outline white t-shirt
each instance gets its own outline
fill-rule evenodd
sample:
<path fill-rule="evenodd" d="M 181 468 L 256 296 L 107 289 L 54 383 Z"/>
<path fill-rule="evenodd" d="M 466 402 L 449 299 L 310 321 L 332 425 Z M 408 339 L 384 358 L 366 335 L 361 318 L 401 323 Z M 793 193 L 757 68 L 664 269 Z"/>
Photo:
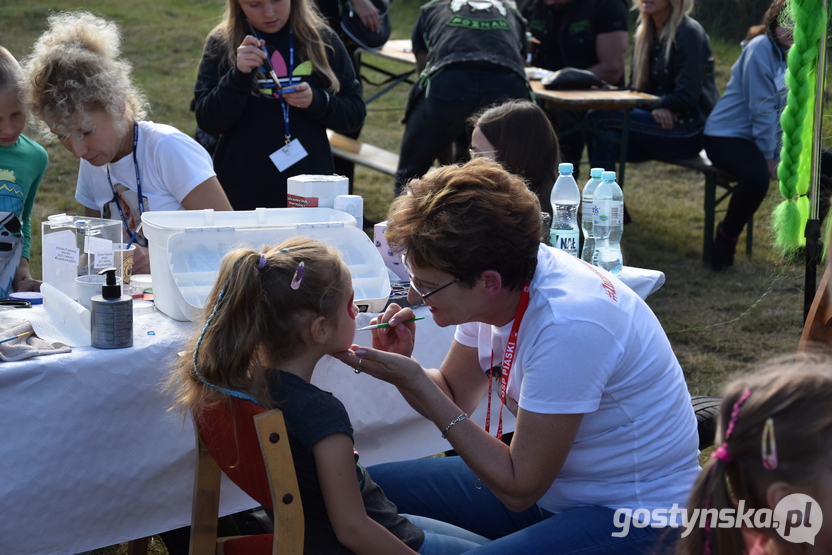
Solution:
<path fill-rule="evenodd" d="M 643 300 L 617 278 L 556 249 L 541 245 L 536 273 L 531 283 L 529 305 L 519 328 L 518 345 L 507 389 L 507 407 L 518 404 L 523 410 L 543 414 L 585 414 L 571 450 L 555 482 L 537 504 L 554 513 L 578 506 L 641 509 L 684 507 L 699 470 L 697 425 L 683 373 L 658 320 Z M 477 348 L 482 369 L 489 368 L 493 348 L 495 365 L 501 362 L 511 324 L 498 328 L 480 322 L 458 325 L 454 338 L 462 345 Z"/>
<path fill-rule="evenodd" d="M 215 175 L 211 158 L 202 146 L 190 137 L 170 126 L 151 122 L 140 122 L 136 152 L 144 202 L 144 211 L 183 210 L 182 201 L 194 188 Z M 85 207 L 99 211 L 103 218 L 121 219 L 118 209 L 113 201 L 114 195 L 107 178 L 107 167 L 109 167 L 113 187 L 122 201 L 122 210 L 132 233 L 140 222 L 139 206 L 137 195 L 136 171 L 132 153 L 101 168 L 81 159 L 76 192 L 76 200 Z"/>

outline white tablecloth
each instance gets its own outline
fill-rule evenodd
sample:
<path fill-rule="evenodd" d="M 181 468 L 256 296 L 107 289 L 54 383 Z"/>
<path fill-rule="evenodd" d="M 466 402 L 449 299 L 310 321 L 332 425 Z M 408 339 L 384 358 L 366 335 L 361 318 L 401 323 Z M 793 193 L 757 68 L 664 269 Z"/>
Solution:
<path fill-rule="evenodd" d="M 0 553 L 72 554 L 142 537 L 190 524 L 195 442 L 191 420 L 169 410 L 170 401 L 160 389 L 184 338 L 191 334 L 193 326 L 155 312 L 135 317 L 133 348 L 101 351 L 90 347 L 75 347 L 72 353 L 38 357 L 14 363 L 0 363 L 0 508 Z M 408 406 L 394 387 L 354 371 L 328 356 L 317 367 L 312 382 L 343 400 L 354 426 L 356 446 L 365 465 L 427 456 L 450 448 L 437 429 Z M 426 367 L 438 367 L 451 344 L 454 328 L 438 328 L 430 317 L 418 323 L 417 359 Z M 645 298 L 665 281 L 662 273 L 636 269 L 624 280 Z M 252 507 L 254 502 L 228 482 L 224 482 L 221 509 L 226 514 Z M 0 318 L 35 316 L 42 308 L 0 312 Z M 370 332 L 358 332 L 356 343 L 369 345 Z M 505 431 L 513 430 L 514 418 L 504 411 Z M 483 424 L 484 402 L 472 417 Z M 372 315 L 361 314 L 357 325 L 365 325 Z M 425 308 L 416 311 L 427 316 Z"/>

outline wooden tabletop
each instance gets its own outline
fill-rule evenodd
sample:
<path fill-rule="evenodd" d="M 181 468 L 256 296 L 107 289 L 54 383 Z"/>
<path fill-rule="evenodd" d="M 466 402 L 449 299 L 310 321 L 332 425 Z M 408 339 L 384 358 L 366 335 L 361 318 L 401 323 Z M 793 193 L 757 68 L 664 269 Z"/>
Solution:
<path fill-rule="evenodd" d="M 546 101 L 547 107 L 555 108 L 580 110 L 591 109 L 625 109 L 641 106 L 659 101 L 659 97 L 644 93 L 621 89 L 560 90 L 546 90 L 542 85 L 539 79 L 531 79 L 530 84 L 532 89 L 538 98 Z M 362 53 L 415 66 L 415 57 L 412 51 L 412 45 L 410 39 L 390 40 L 381 48 L 376 50 L 358 49 Z"/>
<path fill-rule="evenodd" d="M 403 40 L 391 40 L 387 42 L 380 49 L 374 50 L 359 48 L 358 51 L 362 54 L 374 55 L 386 59 L 396 61 L 415 66 L 416 64 L 415 56 L 412 51 L 412 44 L 410 39 Z"/>
<path fill-rule="evenodd" d="M 658 102 L 661 98 L 645 93 L 622 89 L 559 90 L 546 90 L 542 85 L 540 80 L 531 80 L 530 84 L 537 97 L 546 101 L 547 107 L 578 110 L 589 109 L 604 109 L 611 110 L 631 108 Z"/>

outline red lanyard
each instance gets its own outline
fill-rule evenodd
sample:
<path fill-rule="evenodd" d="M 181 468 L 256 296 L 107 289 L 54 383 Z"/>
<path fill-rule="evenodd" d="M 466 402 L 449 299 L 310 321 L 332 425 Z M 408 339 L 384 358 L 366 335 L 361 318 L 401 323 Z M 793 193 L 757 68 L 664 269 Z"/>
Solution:
<path fill-rule="evenodd" d="M 502 439 L 502 412 L 506 397 L 507 386 L 512 366 L 517 353 L 517 338 L 520 324 L 527 308 L 529 303 L 530 293 L 530 282 L 527 281 L 524 286 L 506 346 L 501 367 L 500 401 L 499 418 L 497 432 L 495 438 Z M 491 375 L 491 368 L 493 368 L 493 359 L 494 353 L 492 347 L 491 360 L 488 379 L 489 380 L 488 391 L 488 406 L 486 415 L 485 428 L 486 432 L 490 433 L 490 425 L 493 377 Z"/>

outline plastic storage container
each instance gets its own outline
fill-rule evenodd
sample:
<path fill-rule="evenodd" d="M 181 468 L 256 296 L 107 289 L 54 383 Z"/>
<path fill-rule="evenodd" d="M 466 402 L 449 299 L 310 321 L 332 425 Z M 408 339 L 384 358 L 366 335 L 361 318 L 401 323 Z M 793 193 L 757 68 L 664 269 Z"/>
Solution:
<path fill-rule="evenodd" d="M 192 211 L 146 212 L 142 216 L 144 234 L 148 238 L 154 298 L 157 308 L 172 318 L 183 321 L 197 319 L 214 283 L 221 259 L 229 251 L 244 246 L 259 249 L 261 245 L 276 245 L 294 236 L 306 236 L 338 248 L 352 275 L 356 304 L 364 311 L 381 312 L 390 295 L 390 283 L 386 267 L 373 243 L 362 230 L 357 229 L 355 218 L 346 213 L 326 208 L 279 208 L 237 212 Z"/>
<path fill-rule="evenodd" d="M 115 257 L 113 244 L 124 243 L 122 221 L 116 220 L 59 214 L 50 216 L 42 224 L 42 275 L 43 281 L 55 287 L 73 299 L 77 299 L 75 277 L 96 274 L 100 270 L 114 265 Z"/>

